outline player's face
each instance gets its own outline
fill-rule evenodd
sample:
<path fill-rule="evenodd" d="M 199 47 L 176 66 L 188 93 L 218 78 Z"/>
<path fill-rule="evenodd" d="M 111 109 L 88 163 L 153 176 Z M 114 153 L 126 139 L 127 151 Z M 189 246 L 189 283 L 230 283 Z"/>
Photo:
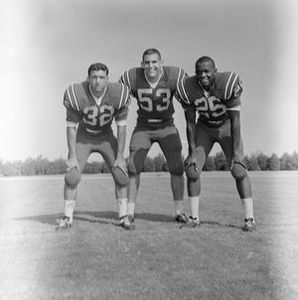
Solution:
<path fill-rule="evenodd" d="M 91 71 L 89 78 L 88 76 L 88 81 L 90 85 L 92 91 L 95 93 L 102 91 L 106 86 L 109 78 L 105 71 L 101 70 L 97 70 L 99 71 Z"/>
<path fill-rule="evenodd" d="M 214 82 L 215 78 L 216 69 L 214 65 L 211 61 L 207 61 L 197 65 L 196 70 L 196 76 L 198 80 L 204 88 L 211 88 Z"/>
<path fill-rule="evenodd" d="M 152 53 L 154 54 L 149 54 L 144 56 L 144 58 L 142 62 L 142 66 L 146 75 L 148 78 L 153 80 L 158 78 L 162 71 L 162 61 L 157 53 Z"/>

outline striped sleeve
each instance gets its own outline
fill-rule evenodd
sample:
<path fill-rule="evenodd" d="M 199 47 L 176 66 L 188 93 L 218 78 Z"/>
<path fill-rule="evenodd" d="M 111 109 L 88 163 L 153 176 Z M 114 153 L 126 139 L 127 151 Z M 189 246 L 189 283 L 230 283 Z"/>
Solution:
<path fill-rule="evenodd" d="M 183 106 L 186 105 L 190 105 L 191 103 L 191 102 L 188 95 L 186 91 L 186 80 L 188 77 L 187 73 L 185 73 L 181 68 L 179 72 L 178 79 L 176 89 L 175 97 Z"/>
<path fill-rule="evenodd" d="M 130 103 L 130 94 L 129 90 L 127 86 L 123 84 L 121 84 L 122 88 L 121 90 L 121 94 L 120 98 L 119 105 L 118 109 L 122 109 L 120 108 L 125 107 L 129 105 Z"/>
<path fill-rule="evenodd" d="M 80 111 L 79 104 L 75 91 L 74 85 L 70 85 L 66 90 L 64 97 L 64 104 L 66 108 L 71 108 L 77 111 Z"/>
<path fill-rule="evenodd" d="M 129 76 L 129 70 L 125 70 L 127 71 L 123 72 L 119 80 L 119 82 L 124 84 L 125 85 L 129 88 L 130 91 L 131 89 L 131 84 Z"/>
<path fill-rule="evenodd" d="M 115 122 L 117 126 L 125 126 L 127 123 L 128 109 L 130 102 L 130 94 L 129 90 L 127 86 L 123 84 L 121 84 L 121 94 L 118 109 L 115 115 Z"/>
<path fill-rule="evenodd" d="M 224 95 L 224 99 L 226 99 L 235 98 L 240 96 L 242 92 L 242 86 L 241 81 L 239 77 L 236 73 L 232 72 L 231 72 L 228 79 L 226 86 Z"/>
<path fill-rule="evenodd" d="M 81 117 L 81 114 L 80 114 L 78 101 L 74 90 L 74 86 L 73 85 L 69 87 L 68 87 L 65 92 L 64 94 L 63 103 L 66 108 L 66 120 L 68 125 L 70 124 L 74 124 L 73 125 L 79 122 Z"/>
<path fill-rule="evenodd" d="M 232 72 L 229 75 L 225 89 L 224 94 L 224 98 L 226 102 L 227 109 L 232 110 L 240 110 L 241 101 L 240 98 L 241 95 L 243 90 L 242 87 L 242 83 L 239 76 L 236 73 Z"/>

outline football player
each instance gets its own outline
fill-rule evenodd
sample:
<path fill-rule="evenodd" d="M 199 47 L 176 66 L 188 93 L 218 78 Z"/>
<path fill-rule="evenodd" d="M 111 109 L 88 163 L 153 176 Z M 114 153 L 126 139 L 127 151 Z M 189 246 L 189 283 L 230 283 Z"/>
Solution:
<path fill-rule="evenodd" d="M 67 167 L 67 172 L 65 176 L 64 195 L 64 202 L 65 206 L 64 217 L 59 222 L 57 229 L 65 229 L 71 227 L 73 220 L 73 216 L 77 194 L 77 188 L 81 179 L 81 175 L 87 160 L 91 153 L 96 152 L 101 154 L 107 165 L 111 169 L 115 184 L 115 192 L 119 208 L 119 213 L 120 225 L 125 228 L 127 219 L 126 213 L 127 209 L 127 191 L 128 175 L 127 182 L 123 181 L 123 177 L 119 176 L 119 169 L 121 169 L 123 174 L 127 174 L 127 168 L 123 153 L 126 139 L 126 128 L 128 108 L 130 101 L 130 94 L 128 88 L 124 85 L 120 83 L 112 83 L 108 82 L 109 70 L 107 66 L 101 63 L 94 63 L 89 67 L 87 80 L 81 83 L 71 85 L 66 90 L 64 96 L 64 105 L 66 108 L 66 125 L 68 152 Z M 111 125 L 114 118 L 117 126 L 117 138 L 114 136 Z"/>
<path fill-rule="evenodd" d="M 208 156 L 215 142 L 219 143 L 230 165 L 230 169 L 232 174 L 235 179 L 238 193 L 240 197 L 244 210 L 244 225 L 242 229 L 245 231 L 251 231 L 255 229 L 255 222 L 253 212 L 253 203 L 250 179 L 249 179 L 244 162 L 244 157 L 243 144 L 240 129 L 240 114 L 242 86 L 239 76 L 233 72 L 218 73 L 213 58 L 203 56 L 196 61 L 195 68 L 196 75 L 185 79 L 181 87 L 178 91 L 177 97 L 184 107 L 187 126 L 187 135 L 189 146 L 189 154 L 185 162 L 187 181 L 188 194 L 190 198 L 190 203 L 192 216 L 188 220 L 187 227 L 194 227 L 199 225 L 199 200 L 201 188 L 200 174 Z M 196 118 L 198 113 L 199 119 Z"/>
<path fill-rule="evenodd" d="M 166 158 L 168 165 L 171 178 L 171 185 L 173 196 L 176 223 L 187 223 L 187 217 L 182 212 L 182 208 L 184 192 L 184 177 L 183 179 L 184 168 L 182 154 L 182 145 L 178 131 L 174 124 L 173 115 L 174 111 L 173 98 L 178 87 L 187 75 L 183 69 L 177 67 L 167 66 L 163 66 L 163 61 L 160 52 L 156 49 L 151 48 L 144 51 L 142 58 L 141 67 L 133 68 L 126 71 L 121 76 L 120 81 L 128 86 L 132 95 L 136 100 L 138 105 L 137 118 L 137 123 L 132 135 L 130 143 L 130 155 L 128 167 L 129 176 L 128 195 L 128 214 L 132 223 L 134 220 L 134 213 L 136 200 L 140 182 L 140 174 L 142 170 L 146 156 L 153 143 L 158 143 Z"/>

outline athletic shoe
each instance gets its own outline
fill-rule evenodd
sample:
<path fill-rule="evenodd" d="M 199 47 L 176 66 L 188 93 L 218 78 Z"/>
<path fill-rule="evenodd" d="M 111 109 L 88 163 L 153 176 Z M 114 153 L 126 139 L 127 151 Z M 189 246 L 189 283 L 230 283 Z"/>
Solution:
<path fill-rule="evenodd" d="M 132 215 L 126 215 L 122 216 L 119 220 L 120 222 L 120 226 L 127 230 L 131 230 L 135 229 L 135 225 L 132 223 L 134 223 L 134 219 Z"/>
<path fill-rule="evenodd" d="M 175 220 L 177 223 L 181 223 L 183 224 L 187 223 L 188 220 L 185 214 L 178 214 L 180 215 L 176 215 Z"/>
<path fill-rule="evenodd" d="M 255 222 L 253 218 L 248 218 L 244 220 L 246 221 L 245 222 L 243 227 L 242 228 L 243 231 L 251 232 L 256 230 L 256 226 Z"/>
<path fill-rule="evenodd" d="M 58 225 L 56 228 L 56 230 L 63 230 L 71 228 L 72 224 L 70 221 L 70 218 L 66 216 L 63 216 L 61 219 L 57 219 L 56 221 Z"/>
<path fill-rule="evenodd" d="M 199 226 L 200 223 L 197 218 L 192 218 L 194 217 L 190 216 L 185 224 L 181 225 L 180 228 L 194 228 L 198 226 Z"/>

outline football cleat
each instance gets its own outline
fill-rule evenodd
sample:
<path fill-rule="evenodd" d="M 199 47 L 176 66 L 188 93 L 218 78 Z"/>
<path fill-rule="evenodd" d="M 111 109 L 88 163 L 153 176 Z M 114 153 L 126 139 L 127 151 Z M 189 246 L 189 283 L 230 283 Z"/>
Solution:
<path fill-rule="evenodd" d="M 122 216 L 119 220 L 120 222 L 120 226 L 125 229 L 127 230 L 131 230 L 135 229 L 135 225 L 132 223 L 134 223 L 134 219 L 132 215 L 126 215 Z"/>
<path fill-rule="evenodd" d="M 56 221 L 58 225 L 56 228 L 56 230 L 63 230 L 71 228 L 72 224 L 70 221 L 70 218 L 66 216 L 64 216 L 60 219 L 56 220 Z"/>
<path fill-rule="evenodd" d="M 243 228 L 242 226 L 242 230 L 247 232 L 251 232 L 256 230 L 256 226 L 255 222 L 253 218 L 245 218 L 245 222 Z"/>
<path fill-rule="evenodd" d="M 198 226 L 199 226 L 200 223 L 198 219 L 196 218 L 192 218 L 194 217 L 190 216 L 185 224 L 181 225 L 180 228 L 194 228 Z"/>
<path fill-rule="evenodd" d="M 180 215 L 176 215 L 175 220 L 177 223 L 181 223 L 183 224 L 187 223 L 188 220 L 185 214 L 178 214 Z"/>

